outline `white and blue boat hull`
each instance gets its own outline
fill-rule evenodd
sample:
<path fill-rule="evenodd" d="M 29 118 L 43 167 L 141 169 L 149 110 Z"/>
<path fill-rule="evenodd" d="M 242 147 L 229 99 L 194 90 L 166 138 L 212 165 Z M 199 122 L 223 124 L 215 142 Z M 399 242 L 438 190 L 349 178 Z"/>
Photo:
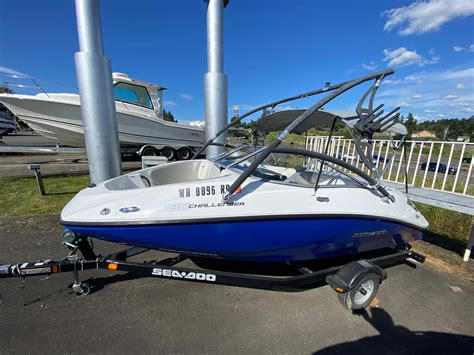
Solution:
<path fill-rule="evenodd" d="M 372 250 L 397 247 L 422 238 L 422 232 L 415 227 L 401 224 L 397 222 L 358 218 L 343 218 L 334 216 L 333 218 L 269 219 L 238 221 L 219 221 L 207 223 L 195 223 L 113 226 L 79 226 L 65 225 L 66 228 L 80 234 L 95 238 L 129 245 L 194 255 L 234 260 L 268 262 L 286 262 L 319 259 L 359 253 Z"/>

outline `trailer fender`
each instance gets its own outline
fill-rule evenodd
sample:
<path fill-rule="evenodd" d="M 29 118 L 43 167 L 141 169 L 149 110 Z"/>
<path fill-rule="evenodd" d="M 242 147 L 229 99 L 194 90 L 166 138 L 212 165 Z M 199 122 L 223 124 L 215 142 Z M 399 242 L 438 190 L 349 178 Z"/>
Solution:
<path fill-rule="evenodd" d="M 351 291 L 357 284 L 360 279 L 366 275 L 372 273 L 379 276 L 380 283 L 387 278 L 387 273 L 383 269 L 371 262 L 364 259 L 349 263 L 343 267 L 335 274 L 327 276 L 325 280 L 337 293 L 346 293 Z"/>

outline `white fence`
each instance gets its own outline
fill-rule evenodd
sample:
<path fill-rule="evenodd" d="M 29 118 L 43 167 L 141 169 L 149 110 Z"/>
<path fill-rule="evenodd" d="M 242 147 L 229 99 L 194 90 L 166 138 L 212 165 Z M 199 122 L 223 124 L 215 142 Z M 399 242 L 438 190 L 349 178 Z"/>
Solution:
<path fill-rule="evenodd" d="M 411 186 L 469 196 L 474 196 L 473 156 L 474 148 L 474 143 L 430 141 L 407 141 L 406 150 L 406 165 L 404 158 L 405 148 L 400 148 L 393 157 L 389 139 L 374 139 L 372 151 L 368 156 L 372 156 L 382 179 L 395 182 L 405 183 L 405 167 L 408 172 L 408 184 Z M 346 161 L 367 172 L 368 170 L 362 162 L 356 152 L 354 143 L 352 139 L 346 139 L 340 136 L 332 137 L 327 154 Z M 323 153 L 329 137 L 321 136 L 308 136 L 306 140 L 306 149 Z M 399 140 L 394 142 L 398 144 Z"/>

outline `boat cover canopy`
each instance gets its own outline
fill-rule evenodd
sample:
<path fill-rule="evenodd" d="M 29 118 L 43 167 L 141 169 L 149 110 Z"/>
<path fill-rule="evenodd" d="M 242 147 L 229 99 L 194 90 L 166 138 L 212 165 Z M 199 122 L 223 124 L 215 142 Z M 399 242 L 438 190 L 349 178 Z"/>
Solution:
<path fill-rule="evenodd" d="M 298 109 L 294 110 L 288 110 L 275 112 L 268 115 L 257 121 L 256 130 L 262 134 L 275 131 L 282 131 L 292 122 L 297 119 L 300 115 L 306 111 L 305 109 Z M 308 118 L 295 128 L 293 132 L 297 134 L 301 134 L 312 128 L 317 128 L 321 130 L 330 130 L 333 120 L 336 115 L 328 112 L 319 110 L 311 114 Z"/>
<path fill-rule="evenodd" d="M 300 115 L 306 111 L 305 109 L 295 109 L 275 112 L 268 115 L 257 121 L 256 126 L 256 131 L 266 135 L 269 132 L 284 130 L 290 123 L 297 119 Z M 316 128 L 320 130 L 330 130 L 334 118 L 339 116 L 329 112 L 319 110 L 314 112 L 293 131 L 295 134 L 301 134 L 312 128 Z M 407 135 L 406 127 L 402 123 L 396 123 L 386 131 L 393 134 Z M 338 118 L 346 125 L 352 129 L 359 119 L 356 115 L 352 117 Z"/>

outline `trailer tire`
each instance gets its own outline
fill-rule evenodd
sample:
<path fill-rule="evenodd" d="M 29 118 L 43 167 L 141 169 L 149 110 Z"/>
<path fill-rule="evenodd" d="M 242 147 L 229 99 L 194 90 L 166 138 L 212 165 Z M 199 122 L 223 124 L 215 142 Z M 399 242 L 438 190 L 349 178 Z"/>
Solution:
<path fill-rule="evenodd" d="M 158 154 L 157 150 L 154 148 L 150 146 L 144 148 L 141 154 L 141 156 L 157 156 Z"/>
<path fill-rule="evenodd" d="M 91 288 L 89 284 L 85 283 L 81 283 L 77 285 L 73 285 L 73 289 L 76 295 L 79 296 L 86 296 L 91 292 Z"/>
<path fill-rule="evenodd" d="M 381 280 L 379 275 L 373 272 L 370 272 L 361 277 L 355 285 L 355 286 L 345 293 L 338 293 L 339 300 L 344 307 L 349 310 L 359 310 L 365 308 L 370 305 L 370 304 L 375 297 L 377 293 Z"/>
<path fill-rule="evenodd" d="M 192 156 L 193 154 L 190 148 L 186 147 L 181 147 L 177 152 L 177 156 L 178 160 L 189 160 Z"/>
<path fill-rule="evenodd" d="M 166 157 L 168 160 L 169 161 L 175 158 L 176 152 L 173 148 L 167 146 L 160 150 L 160 156 Z"/>

